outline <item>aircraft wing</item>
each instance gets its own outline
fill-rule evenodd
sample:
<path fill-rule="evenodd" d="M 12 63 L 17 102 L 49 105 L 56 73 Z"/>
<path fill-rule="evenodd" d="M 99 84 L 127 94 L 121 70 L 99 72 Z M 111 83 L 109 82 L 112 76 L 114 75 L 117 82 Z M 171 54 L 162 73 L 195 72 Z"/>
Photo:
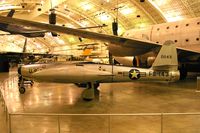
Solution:
<path fill-rule="evenodd" d="M 15 24 L 19 25 L 35 27 L 40 29 L 45 30 L 52 32 L 56 32 L 61 33 L 73 35 L 85 38 L 98 40 L 111 43 L 114 44 L 124 47 L 131 48 L 135 49 L 138 55 L 139 54 L 144 54 L 144 53 L 152 50 L 153 49 L 161 47 L 161 44 L 158 44 L 150 41 L 138 40 L 140 39 L 127 38 L 118 36 L 103 34 L 89 31 L 85 30 L 69 28 L 61 26 L 54 25 L 37 22 L 25 20 L 14 18 L 10 18 L 2 16 L 0 16 L 0 22 L 2 23 L 11 24 Z M 183 56 L 187 56 L 200 55 L 200 53 L 199 52 L 187 50 L 188 49 L 177 48 L 182 55 Z M 139 53 L 137 51 L 141 51 L 143 52 Z"/>
<path fill-rule="evenodd" d="M 61 26 L 54 25 L 37 22 L 36 22 L 25 20 L 14 18 L 10 18 L 2 16 L 0 16 L 0 21 L 1 23 L 12 24 L 27 26 L 35 27 L 41 29 L 49 31 L 56 32 L 73 35 L 85 38 L 94 39 L 103 41 L 111 43 L 116 44 L 122 45 L 128 47 L 142 48 L 151 49 L 156 47 L 160 45 L 152 42 L 146 41 L 145 42 L 137 39 L 132 39 L 116 36 L 112 35 L 108 35 L 94 32 L 92 32 L 85 30 L 69 28 Z M 135 45 L 132 44 L 137 44 Z"/>
<path fill-rule="evenodd" d="M 45 33 L 49 31 L 43 30 L 29 30 L 31 29 L 28 30 L 24 31 L 26 30 L 22 31 L 18 31 L 20 34 L 20 32 L 26 34 L 39 33 Z"/>

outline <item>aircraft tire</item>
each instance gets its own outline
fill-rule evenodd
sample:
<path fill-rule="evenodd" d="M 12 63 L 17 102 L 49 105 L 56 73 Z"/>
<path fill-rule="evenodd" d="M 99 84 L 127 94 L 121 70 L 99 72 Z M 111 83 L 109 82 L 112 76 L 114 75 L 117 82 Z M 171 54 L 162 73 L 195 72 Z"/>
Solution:
<path fill-rule="evenodd" d="M 26 90 L 25 87 L 19 87 L 19 90 L 20 94 L 24 94 Z"/>
<path fill-rule="evenodd" d="M 94 99 L 87 98 L 83 98 L 84 101 L 92 101 Z"/>

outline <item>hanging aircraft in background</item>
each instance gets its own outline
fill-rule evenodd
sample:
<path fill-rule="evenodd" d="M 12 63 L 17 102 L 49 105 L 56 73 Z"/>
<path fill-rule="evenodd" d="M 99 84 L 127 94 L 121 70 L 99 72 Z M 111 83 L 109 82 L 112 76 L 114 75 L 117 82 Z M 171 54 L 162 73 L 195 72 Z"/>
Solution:
<path fill-rule="evenodd" d="M 72 46 L 68 49 L 68 53 L 74 53 L 74 55 L 67 55 L 73 57 L 69 60 L 73 60 L 73 58 L 79 60 L 90 61 L 98 63 L 104 63 L 108 64 L 108 53 L 107 46 L 105 44 L 101 43 L 93 42 L 95 43 L 86 43 L 76 44 Z M 53 52 L 55 53 L 63 53 L 67 50 L 57 50 L 55 51 Z"/>
<path fill-rule="evenodd" d="M 174 41 L 176 45 L 178 50 L 178 55 L 180 74 L 181 72 L 181 78 L 186 78 L 187 72 L 200 72 L 200 39 L 199 35 L 200 27 L 200 18 L 196 18 L 175 22 L 166 23 L 150 26 L 144 29 L 137 29 L 139 30 L 134 29 L 126 31 L 123 36 L 117 36 L 104 34 L 83 30 L 70 28 L 54 25 L 47 24 L 19 19 L 0 16 L 0 22 L 7 24 L 15 24 L 34 27 L 46 30 L 53 32 L 68 34 L 78 36 L 83 38 L 87 38 L 92 39 L 103 41 L 109 43 L 108 47 L 110 52 L 115 56 L 128 56 L 137 57 L 138 61 L 131 60 L 132 64 L 136 64 L 137 66 L 141 66 L 146 63 L 150 60 L 152 63 L 152 59 L 154 60 L 160 48 L 165 41 L 169 40 Z"/>
<path fill-rule="evenodd" d="M 0 34 L 3 35 L 23 35 L 23 36 L 31 38 L 32 37 L 44 37 L 46 32 L 48 31 L 44 30 L 41 30 L 35 29 L 28 27 L 18 25 L 12 24 L 10 24 L 0 23 L 0 30 L 5 32 L 9 32 L 11 34 Z M 12 9 L 8 14 L 7 17 L 8 17 L 12 18 L 15 12 L 16 11 Z"/>
<path fill-rule="evenodd" d="M 35 53 L 27 52 L 26 47 L 27 49 L 28 42 L 28 38 L 25 38 L 25 41 L 23 47 L 22 52 L 0 52 L 0 57 L 5 59 L 6 60 L 11 63 L 16 63 L 31 64 L 37 62 L 42 59 L 47 58 L 49 59 L 56 56 L 59 56 L 59 54 L 43 53 Z"/>
<path fill-rule="evenodd" d="M 108 52 L 107 47 L 105 44 L 99 43 L 90 43 L 86 44 L 80 44 L 76 46 L 78 46 L 78 50 L 82 51 L 82 55 L 81 53 L 80 57 L 83 58 L 84 61 L 87 61 L 96 63 L 100 63 L 109 64 L 108 56 Z"/>
<path fill-rule="evenodd" d="M 103 64 L 98 64 L 85 62 L 73 63 L 65 63 L 57 64 L 59 63 L 52 64 L 54 63 L 48 64 L 37 64 L 23 65 L 19 67 L 18 72 L 21 77 L 22 77 L 20 83 L 19 90 L 21 94 L 25 93 L 24 80 L 32 80 L 40 82 L 68 83 L 86 83 L 88 88 L 83 91 L 83 99 L 90 100 L 94 99 L 94 92 L 98 92 L 97 88 L 99 85 L 99 83 L 122 82 L 129 82 L 138 80 L 139 81 L 176 81 L 180 79 L 180 74 L 178 68 L 177 52 L 175 44 L 171 41 L 166 41 L 163 45 L 151 68 L 149 69 L 129 67 L 113 65 Z"/>
<path fill-rule="evenodd" d="M 81 44 L 77 45 L 78 47 L 77 51 L 78 50 L 79 50 L 83 51 L 81 55 L 82 56 L 88 56 L 94 54 L 92 52 L 98 49 L 99 47 L 97 46 L 101 44 L 95 43 L 91 43 L 89 44 Z"/>

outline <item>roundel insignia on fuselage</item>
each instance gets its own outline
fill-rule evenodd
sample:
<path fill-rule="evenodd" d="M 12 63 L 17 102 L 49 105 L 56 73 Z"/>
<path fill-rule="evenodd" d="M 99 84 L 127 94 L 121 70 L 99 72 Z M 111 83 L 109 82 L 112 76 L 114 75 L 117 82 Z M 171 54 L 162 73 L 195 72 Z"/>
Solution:
<path fill-rule="evenodd" d="M 129 72 L 129 78 L 132 80 L 136 80 L 140 78 L 140 71 L 136 69 L 131 69 Z"/>

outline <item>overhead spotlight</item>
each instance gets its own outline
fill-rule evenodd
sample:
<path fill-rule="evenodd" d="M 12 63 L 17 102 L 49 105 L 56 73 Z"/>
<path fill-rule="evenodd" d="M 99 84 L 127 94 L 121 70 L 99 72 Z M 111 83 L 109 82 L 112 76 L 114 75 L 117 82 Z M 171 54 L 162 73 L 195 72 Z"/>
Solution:
<path fill-rule="evenodd" d="M 140 2 L 145 2 L 145 0 L 140 0 Z"/>
<path fill-rule="evenodd" d="M 83 41 L 81 37 L 78 38 L 81 43 Z"/>
<path fill-rule="evenodd" d="M 55 32 L 51 32 L 51 34 L 53 37 L 57 37 L 59 35 Z"/>
<path fill-rule="evenodd" d="M 139 18 L 142 16 L 138 15 L 135 17 Z"/>
<path fill-rule="evenodd" d="M 22 8 L 25 8 L 27 5 L 27 3 L 23 3 L 21 4 Z"/>
<path fill-rule="evenodd" d="M 118 24 L 116 20 L 115 19 L 113 23 L 112 21 L 112 25 L 113 35 L 116 35 L 117 37 L 118 33 Z"/>
<path fill-rule="evenodd" d="M 49 20 L 49 24 L 56 24 L 56 16 L 55 9 L 50 9 Z"/>

